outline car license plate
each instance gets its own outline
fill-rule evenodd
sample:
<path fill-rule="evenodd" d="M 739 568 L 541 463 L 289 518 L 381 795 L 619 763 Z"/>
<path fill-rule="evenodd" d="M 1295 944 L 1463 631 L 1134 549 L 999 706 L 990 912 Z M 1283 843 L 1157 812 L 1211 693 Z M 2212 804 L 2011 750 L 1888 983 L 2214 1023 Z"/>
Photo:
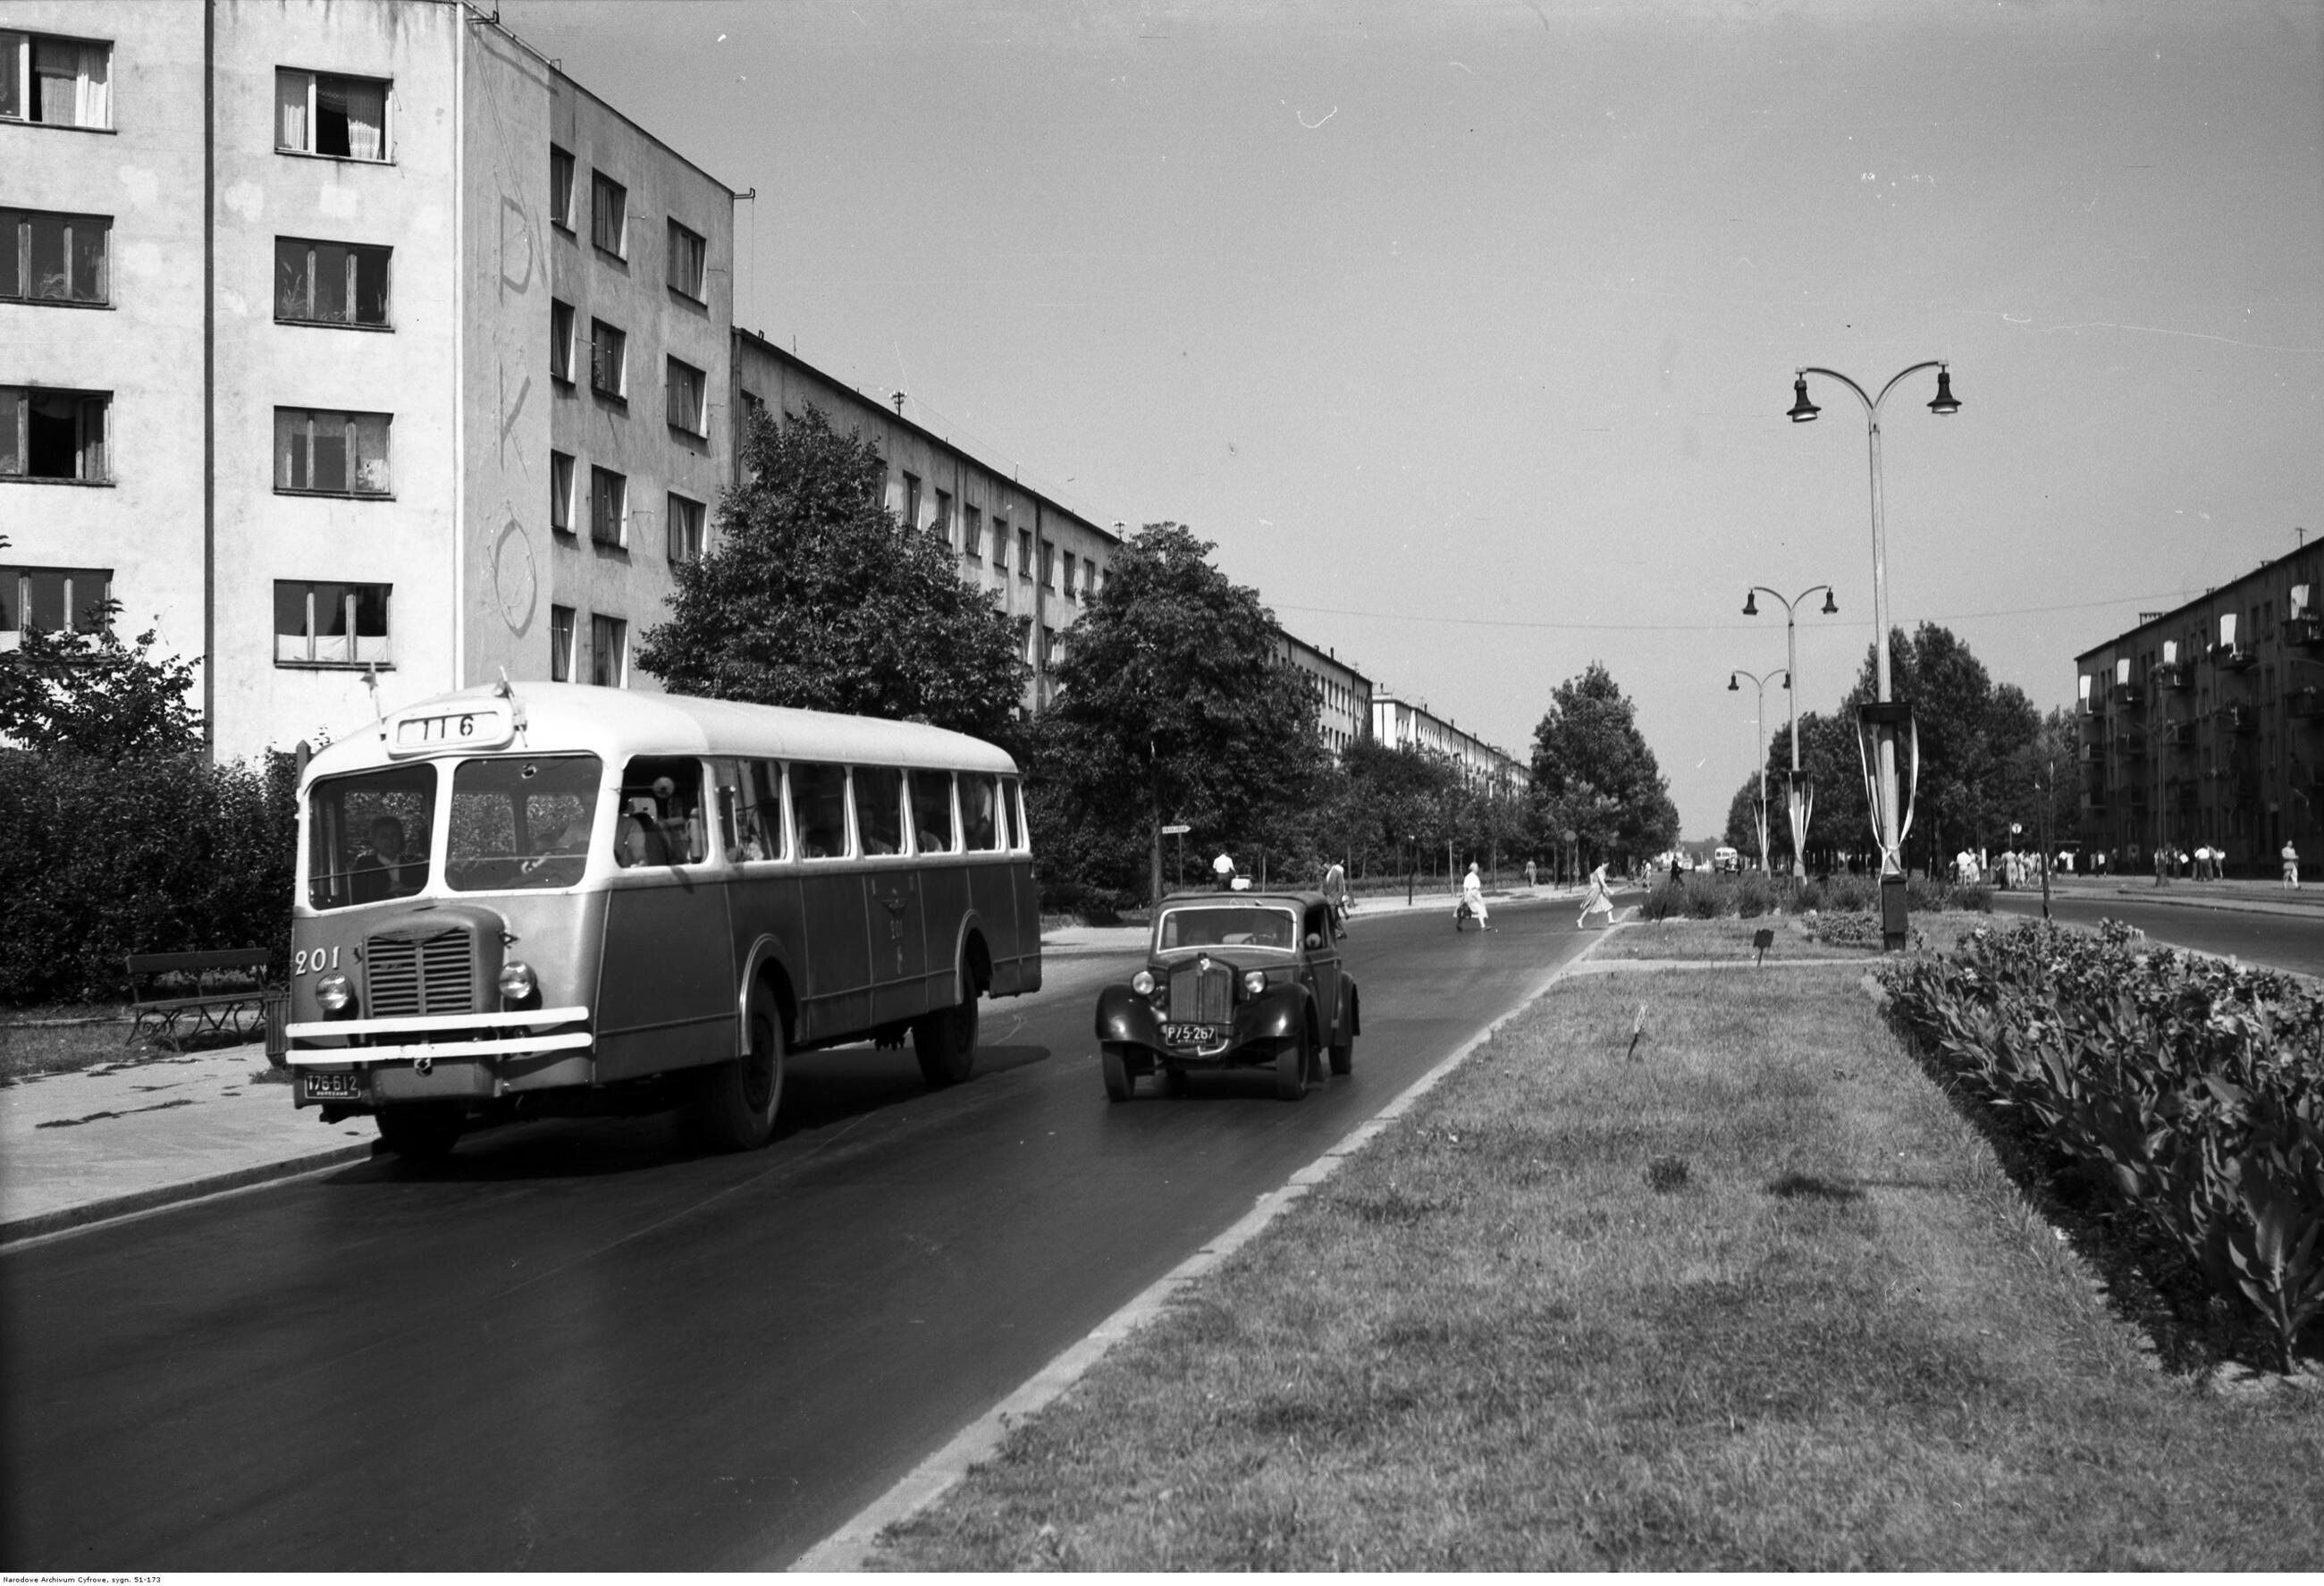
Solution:
<path fill-rule="evenodd" d="M 1225 1040 L 1228 1031 L 1221 1027 L 1200 1024 L 1170 1023 L 1164 1026 L 1165 1041 L 1172 1046 L 1200 1047 L 1213 1045 Z"/>
<path fill-rule="evenodd" d="M 360 1075 L 355 1072 L 338 1073 L 319 1073 L 310 1072 L 304 1074 L 305 1094 L 309 1099 L 359 1099 L 361 1094 Z"/>

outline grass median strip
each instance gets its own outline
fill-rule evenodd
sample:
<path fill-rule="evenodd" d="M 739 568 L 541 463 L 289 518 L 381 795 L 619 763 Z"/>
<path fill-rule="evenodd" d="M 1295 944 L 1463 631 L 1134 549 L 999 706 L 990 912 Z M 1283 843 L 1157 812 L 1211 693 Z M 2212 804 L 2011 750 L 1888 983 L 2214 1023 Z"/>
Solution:
<path fill-rule="evenodd" d="M 936 1504 L 889 1534 L 872 1567 L 916 1570 L 1351 1568 L 2305 1568 L 2324 1554 L 2324 1396 L 2291 1386 L 2225 1397 L 2155 1369 L 2069 1249 L 2024 1207 L 1979 1139 L 1921 1074 L 1853 980 L 1671 972 L 1564 982 L 1159 1321 L 1132 1337 Z"/>

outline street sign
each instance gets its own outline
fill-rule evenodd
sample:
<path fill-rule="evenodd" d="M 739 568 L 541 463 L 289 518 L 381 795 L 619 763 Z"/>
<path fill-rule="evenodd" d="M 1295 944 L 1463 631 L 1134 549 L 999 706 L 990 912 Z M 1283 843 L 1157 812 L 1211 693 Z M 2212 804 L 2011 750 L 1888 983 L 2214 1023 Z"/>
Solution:
<path fill-rule="evenodd" d="M 1160 829 L 1163 835 L 1183 835 L 1191 830 L 1190 825 L 1182 824 L 1163 825 Z"/>

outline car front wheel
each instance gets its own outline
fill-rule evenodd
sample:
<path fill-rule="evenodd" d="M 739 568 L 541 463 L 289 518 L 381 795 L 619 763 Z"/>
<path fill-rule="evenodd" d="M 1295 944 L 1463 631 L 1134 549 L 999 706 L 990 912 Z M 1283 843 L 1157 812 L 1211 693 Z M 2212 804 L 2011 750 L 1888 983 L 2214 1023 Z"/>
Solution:
<path fill-rule="evenodd" d="M 1108 1043 L 1102 1048 L 1101 1067 L 1107 1097 L 1111 1102 L 1120 1103 L 1130 1101 L 1134 1094 L 1135 1079 L 1130 1071 L 1126 1056 L 1120 1044 Z"/>

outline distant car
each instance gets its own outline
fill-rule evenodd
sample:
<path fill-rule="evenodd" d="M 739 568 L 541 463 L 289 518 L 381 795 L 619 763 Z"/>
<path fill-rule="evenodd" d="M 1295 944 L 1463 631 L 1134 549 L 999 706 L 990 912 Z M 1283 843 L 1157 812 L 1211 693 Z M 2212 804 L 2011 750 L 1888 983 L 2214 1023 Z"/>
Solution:
<path fill-rule="evenodd" d="M 1713 856 L 1713 870 L 1721 873 L 1738 873 L 1741 868 L 1741 860 L 1738 850 L 1730 846 L 1721 845 L 1715 849 Z"/>
<path fill-rule="evenodd" d="M 1155 913 L 1147 964 L 1130 982 L 1102 990 L 1094 1017 L 1106 1094 L 1115 1103 L 1131 1099 L 1139 1076 L 1155 1075 L 1165 1093 L 1183 1093 L 1188 1074 L 1256 1067 L 1272 1070 L 1277 1097 L 1294 1102 L 1325 1075 L 1351 1073 L 1353 1042 L 1360 1031 L 1360 995 L 1338 950 L 1326 900 L 1319 892 L 1250 892 L 1235 894 L 1185 894 L 1166 899 Z"/>

